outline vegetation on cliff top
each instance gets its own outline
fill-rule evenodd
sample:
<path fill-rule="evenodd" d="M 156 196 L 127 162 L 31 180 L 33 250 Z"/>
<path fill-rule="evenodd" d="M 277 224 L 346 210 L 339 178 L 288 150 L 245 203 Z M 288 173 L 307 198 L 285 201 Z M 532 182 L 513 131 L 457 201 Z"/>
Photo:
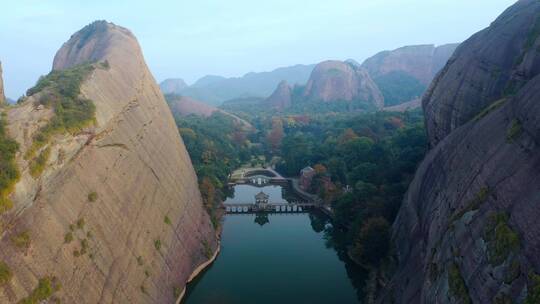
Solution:
<path fill-rule="evenodd" d="M 17 142 L 10 138 L 8 136 L 6 128 L 5 116 L 3 113 L 0 117 L 0 214 L 12 208 L 13 202 L 7 197 L 12 191 L 19 177 L 19 172 L 15 160 L 16 151 L 17 153 L 19 146 Z"/>
<path fill-rule="evenodd" d="M 95 68 L 94 64 L 83 64 L 64 70 L 55 70 L 49 73 L 47 76 L 41 77 L 35 86 L 27 91 L 27 95 L 31 96 L 41 92 L 38 103 L 47 107 L 52 107 L 55 114 L 53 118 L 34 135 L 33 141 L 31 147 L 26 151 L 25 158 L 31 160 L 32 175 L 35 177 L 40 175 L 49 155 L 42 155 L 35 157 L 36 152 L 46 145 L 54 135 L 66 133 L 73 134 L 79 132 L 84 128 L 95 122 L 95 106 L 91 100 L 85 99 L 80 97 L 80 88 L 82 83 Z"/>

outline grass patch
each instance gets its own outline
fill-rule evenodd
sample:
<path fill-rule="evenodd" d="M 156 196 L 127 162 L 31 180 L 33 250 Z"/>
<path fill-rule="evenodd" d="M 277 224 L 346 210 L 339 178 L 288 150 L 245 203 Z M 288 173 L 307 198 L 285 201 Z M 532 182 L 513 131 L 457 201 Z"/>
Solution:
<path fill-rule="evenodd" d="M 22 249 L 28 249 L 30 246 L 31 240 L 30 235 L 28 231 L 25 231 L 15 236 L 12 236 L 11 239 L 12 242 L 14 246 L 15 246 Z"/>
<path fill-rule="evenodd" d="M 78 219 L 76 223 L 76 227 L 79 229 L 83 229 L 85 225 L 85 221 L 84 218 L 79 218 L 81 219 Z"/>
<path fill-rule="evenodd" d="M 35 178 L 39 177 L 44 170 L 45 170 L 47 161 L 48 161 L 50 154 L 50 148 L 46 148 L 41 152 L 39 156 L 31 160 L 30 165 L 30 174 Z"/>
<path fill-rule="evenodd" d="M 448 272 L 449 289 L 452 296 L 460 303 L 468 304 L 472 303 L 470 298 L 468 289 L 462 276 L 460 270 L 458 266 L 455 262 L 452 262 L 449 267 Z"/>
<path fill-rule="evenodd" d="M 183 290 L 182 288 L 178 287 L 174 287 L 173 290 L 173 294 L 175 299 L 178 299 L 180 296 Z"/>
<path fill-rule="evenodd" d="M 161 240 L 160 239 L 156 239 L 154 242 L 154 246 L 157 251 L 161 251 L 160 250 L 162 246 Z"/>
<path fill-rule="evenodd" d="M 529 275 L 528 292 L 527 296 L 524 302 L 524 304 L 535 304 L 540 303 L 540 275 L 531 272 Z"/>
<path fill-rule="evenodd" d="M 87 198 L 88 198 L 89 203 L 90 202 L 95 202 L 97 200 L 98 196 L 97 192 L 93 191 L 89 193 Z"/>
<path fill-rule="evenodd" d="M 86 253 L 89 247 L 89 244 L 87 239 L 83 239 L 82 241 L 81 239 L 81 251 L 80 249 L 81 255 L 87 254 Z"/>
<path fill-rule="evenodd" d="M 169 217 L 167 215 L 165 216 L 164 217 L 164 223 L 168 225 L 172 225 L 172 223 Z"/>
<path fill-rule="evenodd" d="M 15 156 L 19 148 L 19 144 L 8 136 L 6 128 L 5 115 L 0 116 L 0 214 L 1 214 L 9 210 L 13 207 L 13 202 L 8 197 L 13 190 L 20 176 L 20 174 L 15 161 Z"/>
<path fill-rule="evenodd" d="M 496 101 L 491 104 L 485 108 L 473 118 L 473 121 L 478 121 L 480 120 L 503 105 L 507 100 L 506 98 L 502 98 L 502 99 Z"/>
<path fill-rule="evenodd" d="M 510 126 L 507 130 L 506 134 L 506 138 L 507 142 L 512 142 L 520 136 L 523 130 L 521 122 L 517 119 L 513 119 Z"/>
<path fill-rule="evenodd" d="M 95 119 L 95 106 L 92 101 L 85 99 L 79 97 L 81 84 L 94 69 L 94 65 L 90 64 L 83 64 L 64 70 L 50 72 L 47 76 L 41 77 L 35 86 L 27 91 L 27 95 L 31 96 L 37 93 L 43 93 L 38 102 L 45 106 L 53 108 L 55 115 L 47 124 L 40 129 L 34 137 L 32 145 L 25 154 L 25 159 L 31 159 L 39 149 L 47 144 L 54 135 L 68 132 L 73 134 L 94 123 Z"/>
<path fill-rule="evenodd" d="M 12 273 L 8 266 L 5 262 L 1 261 L 0 262 L 0 286 L 2 286 L 7 283 L 9 282 L 9 281 L 12 277 Z"/>
<path fill-rule="evenodd" d="M 61 286 L 57 279 L 53 277 L 46 277 L 39 280 L 38 285 L 27 298 L 21 300 L 18 304 L 37 304 L 47 300 L 56 292 L 60 290 Z"/>
<path fill-rule="evenodd" d="M 475 194 L 474 198 L 467 203 L 465 208 L 452 216 L 451 222 L 455 222 L 455 221 L 460 219 L 464 214 L 470 211 L 478 210 L 480 207 L 486 200 L 489 194 L 489 188 L 485 187 L 483 187 Z"/>
<path fill-rule="evenodd" d="M 485 240 L 487 241 L 488 253 L 488 259 L 491 265 L 497 266 L 503 263 L 511 253 L 515 253 L 519 251 L 520 243 L 519 235 L 508 225 L 508 215 L 504 213 L 497 213 L 491 215 L 488 221 L 485 232 Z"/>

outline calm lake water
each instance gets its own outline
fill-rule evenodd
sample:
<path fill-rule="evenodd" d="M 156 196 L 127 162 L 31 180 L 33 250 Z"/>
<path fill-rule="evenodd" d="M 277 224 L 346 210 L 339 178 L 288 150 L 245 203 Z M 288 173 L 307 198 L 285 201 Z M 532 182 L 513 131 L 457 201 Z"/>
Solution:
<path fill-rule="evenodd" d="M 222 236 L 222 251 L 212 266 L 188 286 L 187 295 L 184 303 L 190 304 L 229 303 L 242 304 L 297 303 L 359 303 L 358 296 L 366 274 L 349 262 L 343 252 L 337 249 L 329 233 L 333 229 L 325 215 L 314 213 L 302 214 L 259 214 L 229 215 L 225 217 Z M 262 190 L 266 193 L 281 193 L 281 186 L 269 186 L 262 189 L 244 185 L 240 185 L 235 187 L 235 197 L 253 198 L 255 194 Z"/>

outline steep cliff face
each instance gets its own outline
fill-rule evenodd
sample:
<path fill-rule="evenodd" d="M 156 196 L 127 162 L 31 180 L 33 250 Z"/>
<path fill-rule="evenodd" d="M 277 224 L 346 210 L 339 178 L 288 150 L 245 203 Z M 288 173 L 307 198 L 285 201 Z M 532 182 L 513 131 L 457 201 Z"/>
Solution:
<path fill-rule="evenodd" d="M 304 91 L 304 96 L 311 100 L 330 102 L 333 101 L 348 101 L 359 100 L 371 104 L 377 108 L 381 108 L 384 104 L 384 98 L 366 70 L 341 61 L 326 61 L 317 65 L 313 71 Z"/>
<path fill-rule="evenodd" d="M 48 151 L 42 174 L 34 174 L 25 154 L 31 149 L 35 134 L 55 116 L 50 107 L 36 106 L 46 97 L 47 91 L 32 94 L 22 105 L 9 109 L 7 115 L 9 133 L 20 145 L 17 161 L 21 176 L 11 197 L 14 207 L 0 217 L 3 229 L 0 242 L 0 260 L 10 269 L 11 278 L 0 286 L 0 303 L 14 303 L 26 297 L 35 297 L 37 287 L 58 282 L 63 286 L 48 298 L 58 298 L 64 303 L 175 303 L 174 289 L 181 291 L 193 270 L 208 259 L 217 247 L 215 231 L 203 206 L 193 167 L 161 92 L 147 67 L 136 39 L 127 29 L 100 20 L 86 27 L 72 36 L 58 52 L 54 60 L 53 69 L 59 71 L 93 61 L 95 68 L 82 81 L 80 97 L 91 101 L 95 106 L 95 123 L 78 132 L 55 135 L 40 149 Z"/>
<path fill-rule="evenodd" d="M 6 101 L 4 91 L 3 81 L 2 74 L 2 66 L 0 61 L 0 105 L 4 104 Z"/>
<path fill-rule="evenodd" d="M 540 71 L 538 60 L 539 54 L 536 49 L 536 39 L 540 30 L 540 24 L 537 18 L 536 1 L 520 1 L 515 5 L 511 7 L 492 23 L 490 27 L 474 35 L 462 46 L 457 49 L 454 56 L 439 76 L 434 81 L 423 102 L 426 115 L 430 141 L 435 144 L 441 140 L 453 130 L 467 122 L 483 109 L 504 96 L 516 93 L 523 85 Z M 456 94 L 447 94 L 454 91 Z"/>
<path fill-rule="evenodd" d="M 537 303 L 540 292 L 540 228 L 538 203 L 540 198 L 540 78 L 537 73 L 540 62 L 537 50 L 540 45 L 540 2 L 532 0 L 521 0 L 508 9 L 488 28 L 476 34 L 461 45 L 454 56 L 434 82 L 429 93 L 423 100 L 428 130 L 433 147 L 420 166 L 410 187 L 393 228 L 399 263 L 397 272 L 388 286 L 384 300 L 407 303 Z"/>
<path fill-rule="evenodd" d="M 282 110 L 288 107 L 292 104 L 292 90 L 286 81 L 282 81 L 278 86 L 271 96 L 265 100 L 264 100 L 263 104 L 279 110 Z"/>
<path fill-rule="evenodd" d="M 160 83 L 160 87 L 164 95 L 165 94 L 180 94 L 184 89 L 188 87 L 188 86 L 183 79 L 167 79 Z"/>
<path fill-rule="evenodd" d="M 371 77 L 376 78 L 386 75 L 393 72 L 402 72 L 413 77 L 425 85 L 428 85 L 436 74 L 441 70 L 456 48 L 459 44 L 448 44 L 437 47 L 433 45 L 424 45 L 406 46 L 390 51 L 383 51 L 365 60 L 361 65 L 370 72 Z"/>

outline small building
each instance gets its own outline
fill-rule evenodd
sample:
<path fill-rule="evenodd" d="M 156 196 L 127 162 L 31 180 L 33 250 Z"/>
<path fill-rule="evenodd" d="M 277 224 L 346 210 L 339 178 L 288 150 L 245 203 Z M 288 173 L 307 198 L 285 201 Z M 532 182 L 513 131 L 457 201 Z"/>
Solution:
<path fill-rule="evenodd" d="M 261 191 L 257 194 L 255 196 L 255 203 L 258 205 L 264 205 L 268 204 L 269 199 L 269 195 Z"/>
<path fill-rule="evenodd" d="M 316 175 L 316 171 L 310 166 L 303 168 L 300 172 L 299 185 L 302 190 L 306 191 L 310 188 L 313 177 Z"/>

